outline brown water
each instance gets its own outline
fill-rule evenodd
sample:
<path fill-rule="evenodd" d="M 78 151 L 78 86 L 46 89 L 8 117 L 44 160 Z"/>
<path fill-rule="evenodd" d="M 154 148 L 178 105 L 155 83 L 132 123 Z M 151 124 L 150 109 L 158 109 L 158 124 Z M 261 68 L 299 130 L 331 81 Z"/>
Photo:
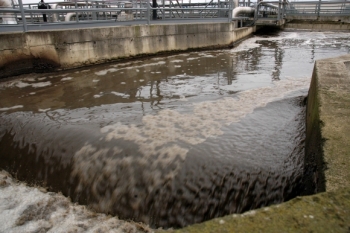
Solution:
<path fill-rule="evenodd" d="M 42 184 L 71 197 L 75 201 L 88 205 L 99 212 L 115 214 L 122 218 L 145 222 L 154 227 L 180 227 L 230 213 L 236 213 L 288 200 L 302 191 L 304 141 L 304 99 L 307 93 L 315 59 L 337 56 L 350 52 L 350 33 L 281 32 L 271 36 L 256 36 L 245 41 L 232 50 L 220 50 L 188 53 L 123 63 L 108 64 L 50 74 L 28 74 L 0 82 L 0 167 L 16 175 L 19 179 Z"/>

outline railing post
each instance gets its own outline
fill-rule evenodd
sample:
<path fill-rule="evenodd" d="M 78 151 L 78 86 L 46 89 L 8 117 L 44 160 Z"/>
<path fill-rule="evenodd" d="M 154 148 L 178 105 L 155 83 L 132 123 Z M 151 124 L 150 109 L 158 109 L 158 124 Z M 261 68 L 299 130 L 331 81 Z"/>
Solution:
<path fill-rule="evenodd" d="M 79 16 L 78 12 L 75 12 L 76 16 L 76 21 L 78 24 L 79 20 Z M 75 9 L 79 8 L 78 7 L 77 2 L 77 0 L 75 0 Z"/>
<path fill-rule="evenodd" d="M 34 22 L 33 17 L 33 13 L 30 13 L 30 22 L 34 23 L 32 22 Z M 32 9 L 31 5 L 29 5 L 29 9 Z"/>
<path fill-rule="evenodd" d="M 320 15 L 321 4 L 321 0 L 319 0 L 317 12 L 317 19 L 319 19 Z"/>
<path fill-rule="evenodd" d="M 158 5 L 156 0 L 152 0 L 152 7 L 153 11 L 152 9 L 153 14 L 152 19 L 155 20 L 157 19 L 157 7 Z"/>
<path fill-rule="evenodd" d="M 22 0 L 18 0 L 19 5 L 21 13 L 22 20 L 23 26 L 23 31 L 25 32 L 29 31 L 27 29 L 26 19 L 25 17 L 24 10 Z"/>
<path fill-rule="evenodd" d="M 281 20 L 281 0 L 279 0 L 278 7 L 278 15 L 277 19 L 278 21 Z"/>
<path fill-rule="evenodd" d="M 147 24 L 150 25 L 150 2 L 147 0 Z"/>
<path fill-rule="evenodd" d="M 228 22 L 232 22 L 232 18 L 233 4 L 233 0 L 230 0 L 229 3 L 229 7 L 228 18 Z"/>

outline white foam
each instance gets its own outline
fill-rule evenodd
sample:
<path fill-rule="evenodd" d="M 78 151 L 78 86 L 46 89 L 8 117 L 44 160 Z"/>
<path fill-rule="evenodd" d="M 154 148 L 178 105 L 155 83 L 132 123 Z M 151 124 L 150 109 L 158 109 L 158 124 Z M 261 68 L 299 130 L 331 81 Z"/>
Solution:
<path fill-rule="evenodd" d="M 46 112 L 52 109 L 50 108 L 44 109 L 40 109 L 39 107 L 38 111 L 41 112 Z"/>
<path fill-rule="evenodd" d="M 286 79 L 281 81 L 275 82 L 273 86 L 254 89 L 241 92 L 237 98 L 228 97 L 214 101 L 209 101 L 193 104 L 193 113 L 189 114 L 183 114 L 175 110 L 167 109 L 159 111 L 156 115 L 147 115 L 142 118 L 142 126 L 130 125 L 123 125 L 119 122 L 102 128 L 101 132 L 106 134 L 105 139 L 108 141 L 114 139 L 122 139 L 132 141 L 138 145 L 141 153 L 147 154 L 157 154 L 157 148 L 163 148 L 174 142 L 182 141 L 194 145 L 204 142 L 207 138 L 217 136 L 222 134 L 222 126 L 238 121 L 246 115 L 252 112 L 255 108 L 264 106 L 268 103 L 282 97 L 292 91 L 303 89 L 308 87 L 310 79 L 304 78 L 300 79 Z M 186 157 L 187 151 L 184 147 L 182 157 Z M 145 88 L 145 93 L 149 94 L 149 89 Z"/>
<path fill-rule="evenodd" d="M 23 80 L 30 82 L 35 82 L 35 78 L 26 78 Z"/>
<path fill-rule="evenodd" d="M 232 50 L 231 48 L 231 52 L 235 52 L 234 53 L 242 51 L 247 51 L 251 49 L 257 48 L 261 46 L 261 45 L 257 43 L 256 44 L 257 40 L 254 36 L 253 38 L 248 38 L 250 39 L 245 40 L 238 45 L 238 46 L 233 48 Z"/>
<path fill-rule="evenodd" d="M 128 222 L 120 220 L 116 217 L 108 216 L 104 214 L 97 214 L 89 210 L 84 206 L 71 203 L 69 199 L 60 194 L 53 193 L 33 187 L 29 187 L 22 183 L 17 183 L 9 174 L 4 171 L 0 171 L 0 232 L 14 233 L 21 232 L 42 232 L 43 230 L 50 233 L 71 232 L 109 232 L 122 233 L 151 232 L 150 228 L 142 224 Z"/>
<path fill-rule="evenodd" d="M 108 73 L 108 70 L 100 70 L 102 71 L 95 72 L 95 74 L 100 76 L 105 75 Z"/>
<path fill-rule="evenodd" d="M 65 81 L 72 80 L 72 77 L 64 77 L 66 78 L 62 78 L 61 81 Z"/>
<path fill-rule="evenodd" d="M 208 54 L 201 57 L 211 58 L 215 57 L 215 56 Z"/>
<path fill-rule="evenodd" d="M 134 70 L 137 72 L 138 72 L 137 70 L 141 68 L 152 66 L 157 66 L 162 65 L 167 63 L 164 61 L 158 61 L 160 62 L 151 63 L 140 65 L 136 65 L 131 63 L 127 63 L 115 65 L 112 66 L 115 67 L 119 67 L 121 68 L 115 69 L 117 68 L 111 68 L 103 70 L 94 73 L 97 75 L 102 76 L 108 74 L 106 73 L 118 72 L 116 71 L 127 70 Z M 132 66 L 121 67 L 120 66 L 123 65 L 125 66 L 127 64 L 131 64 Z M 138 63 L 140 62 L 136 62 L 134 63 Z"/>
<path fill-rule="evenodd" d="M 113 68 L 109 68 L 111 69 L 102 70 L 94 73 L 97 74 L 95 75 L 101 76 L 105 75 L 110 72 L 110 73 L 119 71 L 119 69 Z"/>
<path fill-rule="evenodd" d="M 31 84 L 32 87 L 37 88 L 49 86 L 51 85 L 51 82 L 49 81 L 45 82 L 43 82 L 35 83 Z"/>
<path fill-rule="evenodd" d="M 111 94 L 125 98 L 127 98 L 131 96 L 127 94 L 126 94 L 113 91 L 112 90 Z"/>
<path fill-rule="evenodd" d="M 31 84 L 20 81 L 16 82 L 15 81 L 15 86 L 19 88 L 24 88 L 30 86 L 31 86 Z"/>
<path fill-rule="evenodd" d="M 14 109 L 23 108 L 23 105 L 17 105 L 15 106 L 9 107 L 5 108 L 7 107 L 3 108 L 0 108 L 0 111 L 6 111 Z"/>
<path fill-rule="evenodd" d="M 31 86 L 35 88 L 38 88 L 52 85 L 50 81 L 45 82 L 33 83 L 27 83 L 20 81 L 16 81 L 12 83 L 11 82 L 9 86 L 13 86 L 13 85 L 19 88 L 23 88 Z"/>

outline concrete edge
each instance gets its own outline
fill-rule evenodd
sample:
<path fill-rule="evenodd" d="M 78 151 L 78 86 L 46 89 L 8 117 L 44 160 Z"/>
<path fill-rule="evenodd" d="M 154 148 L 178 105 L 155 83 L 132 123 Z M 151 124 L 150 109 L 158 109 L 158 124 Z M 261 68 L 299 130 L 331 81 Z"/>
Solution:
<path fill-rule="evenodd" d="M 76 29 L 60 31 L 41 31 L 24 33 L 6 34 L 0 34 L 0 78 L 31 72 L 44 72 L 75 68 L 109 62 L 162 54 L 167 53 L 182 52 L 202 49 L 223 48 L 232 46 L 236 42 L 240 41 L 255 32 L 255 27 L 235 28 L 235 22 L 231 23 L 191 24 L 167 25 L 150 25 L 85 29 Z"/>

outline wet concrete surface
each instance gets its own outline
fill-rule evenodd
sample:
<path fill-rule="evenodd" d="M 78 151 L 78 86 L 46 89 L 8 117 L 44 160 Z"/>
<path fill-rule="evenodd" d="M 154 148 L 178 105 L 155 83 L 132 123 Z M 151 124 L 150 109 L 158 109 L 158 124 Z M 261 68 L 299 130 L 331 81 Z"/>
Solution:
<path fill-rule="evenodd" d="M 285 201 L 302 192 L 304 141 L 304 102 L 307 92 L 314 60 L 349 52 L 349 33 L 281 32 L 275 35 L 254 37 L 245 41 L 232 50 L 219 50 L 182 54 L 129 62 L 101 65 L 77 70 L 48 74 L 31 74 L 3 80 L 0 85 L 0 108 L 1 112 L 0 143 L 1 167 L 14 174 L 21 180 L 46 186 L 55 191 L 59 191 L 76 201 L 88 205 L 98 212 L 111 213 L 122 218 L 145 222 L 153 227 L 180 227 L 231 213 L 237 213 Z"/>

